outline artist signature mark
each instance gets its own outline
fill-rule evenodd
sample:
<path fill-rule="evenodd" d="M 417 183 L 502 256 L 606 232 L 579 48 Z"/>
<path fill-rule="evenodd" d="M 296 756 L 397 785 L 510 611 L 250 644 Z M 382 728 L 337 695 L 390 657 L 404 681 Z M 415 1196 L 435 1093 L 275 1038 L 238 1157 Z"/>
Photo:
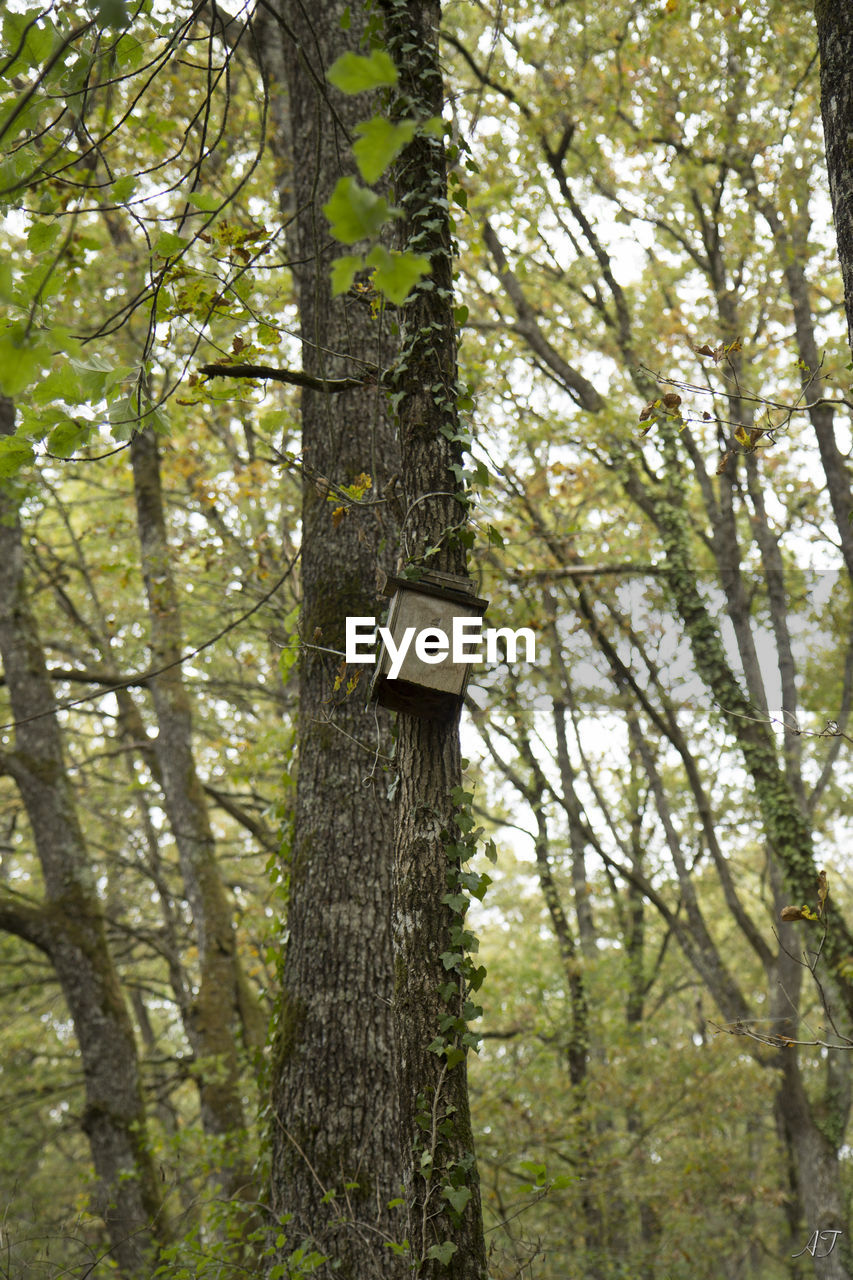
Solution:
<path fill-rule="evenodd" d="M 835 1246 L 837 1239 L 843 1232 L 839 1230 L 815 1230 L 804 1248 L 791 1256 L 796 1258 L 807 1252 L 814 1258 L 825 1258 L 830 1254 Z"/>

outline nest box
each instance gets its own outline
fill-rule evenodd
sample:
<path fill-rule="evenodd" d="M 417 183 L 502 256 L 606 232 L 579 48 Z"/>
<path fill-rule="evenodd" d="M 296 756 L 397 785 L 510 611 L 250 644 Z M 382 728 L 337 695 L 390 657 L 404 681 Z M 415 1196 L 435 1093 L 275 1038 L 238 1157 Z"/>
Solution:
<path fill-rule="evenodd" d="M 395 663 L 387 645 L 382 645 L 370 691 L 371 698 L 387 708 L 430 719 L 446 721 L 453 718 L 461 705 L 468 679 L 478 643 L 479 622 L 489 602 L 476 597 L 470 579 L 435 571 L 425 571 L 417 581 L 387 576 L 382 594 L 391 597 L 387 625 L 397 655 L 406 644 L 405 656 L 397 660 L 398 670 L 391 676 Z"/>

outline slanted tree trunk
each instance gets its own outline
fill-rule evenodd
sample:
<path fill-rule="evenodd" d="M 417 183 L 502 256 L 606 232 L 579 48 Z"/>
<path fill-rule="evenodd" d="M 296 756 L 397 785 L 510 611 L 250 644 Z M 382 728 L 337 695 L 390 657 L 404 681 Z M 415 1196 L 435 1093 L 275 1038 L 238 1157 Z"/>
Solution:
<path fill-rule="evenodd" d="M 245 1120 L 242 1103 L 239 1049 L 262 1046 L 266 1034 L 261 1012 L 241 969 L 232 914 L 217 862 L 205 793 L 196 769 L 192 743 L 192 712 L 180 665 L 182 642 L 180 612 L 168 544 L 156 436 L 150 428 L 137 432 L 130 443 L 138 530 L 149 610 L 152 667 L 156 672 L 149 681 L 159 729 L 154 748 L 166 811 L 178 851 L 183 885 L 190 905 L 199 958 L 199 990 L 189 1010 L 186 1029 L 197 1062 L 202 1121 L 206 1133 L 226 1141 L 217 1175 L 226 1195 L 256 1199 L 244 1155 Z"/>
<path fill-rule="evenodd" d="M 336 395 L 305 389 L 301 401 L 303 459 L 301 660 L 299 682 L 298 776 L 291 848 L 284 853 L 290 898 L 272 1071 L 272 1203 L 277 1214 L 290 1214 L 285 1253 L 310 1241 L 330 1261 L 321 1274 L 355 1280 L 408 1276 L 407 1261 L 387 1246 L 405 1235 L 400 1215 L 388 1207 L 401 1187 L 391 1013 L 392 969 L 390 925 L 393 822 L 385 765 L 392 746 L 388 714 L 367 706 L 366 678 L 349 693 L 348 678 L 369 671 L 352 667 L 338 688 L 347 616 L 381 616 L 387 607 L 377 590 L 394 565 L 398 538 L 394 504 L 380 502 L 399 467 L 399 451 L 384 392 L 374 382 Z M 335 0 L 316 6 L 281 0 L 257 12 L 255 53 L 268 82 L 275 125 L 270 142 L 280 167 L 280 193 L 288 223 L 288 243 L 300 314 L 303 371 L 324 378 L 359 376 L 367 365 L 385 367 L 395 351 L 388 317 L 367 284 L 333 300 L 328 272 L 337 251 L 322 211 L 340 175 L 354 171 L 350 151 L 356 121 L 371 113 L 369 99 L 345 97 L 324 79 L 329 66 L 346 50 L 361 51 L 364 6 Z M 369 502 L 337 516 L 328 483 L 348 486 L 362 473 L 370 476 Z"/>
<path fill-rule="evenodd" d="M 849 70 L 853 64 L 853 7 L 841 0 L 814 0 L 820 57 L 821 107 L 832 204 L 844 290 L 849 342 L 853 352 L 853 157 L 851 153 L 851 138 L 853 134 L 853 79 Z"/>
<path fill-rule="evenodd" d="M 399 810 L 394 864 L 395 1022 L 409 1240 L 417 1276 L 483 1280 L 486 1268 L 479 1185 L 467 1092 L 466 981 L 459 962 L 447 965 L 466 950 L 464 918 L 445 902 L 458 864 L 450 856 L 459 834 L 454 793 L 461 783 L 458 717 L 449 723 L 401 713 L 398 723 Z M 395 372 L 406 513 L 403 537 L 405 561 L 429 567 L 461 576 L 466 572 L 463 532 L 468 514 L 453 466 L 460 464 L 455 325 L 453 314 L 452 251 L 447 204 L 446 157 L 441 139 L 419 136 L 405 149 L 395 169 L 395 196 L 403 212 L 399 226 L 401 247 L 429 256 L 431 271 L 402 308 L 401 352 Z M 423 118 L 441 116 L 443 92 L 437 45 L 440 10 L 438 0 L 384 0 L 387 44 L 399 72 L 399 93 L 408 110 Z"/>
<path fill-rule="evenodd" d="M 12 903 L 5 903 L 0 922 L 42 948 L 52 961 L 73 1023 L 81 1057 L 85 1096 L 82 1124 L 88 1138 L 98 1182 L 96 1204 L 106 1223 L 114 1259 L 125 1277 L 149 1275 L 156 1240 L 162 1231 L 160 1194 L 148 1141 L 136 1042 L 105 932 L 103 914 L 65 766 L 53 692 L 34 619 L 25 593 L 23 544 L 16 502 L 12 491 L 0 492 L 0 650 L 12 714 L 16 722 L 14 751 L 3 757 L 3 767 L 15 780 L 26 809 L 44 881 L 44 902 L 40 911 L 14 912 Z M 0 433 L 10 435 L 15 425 L 12 402 L 0 397 Z"/>

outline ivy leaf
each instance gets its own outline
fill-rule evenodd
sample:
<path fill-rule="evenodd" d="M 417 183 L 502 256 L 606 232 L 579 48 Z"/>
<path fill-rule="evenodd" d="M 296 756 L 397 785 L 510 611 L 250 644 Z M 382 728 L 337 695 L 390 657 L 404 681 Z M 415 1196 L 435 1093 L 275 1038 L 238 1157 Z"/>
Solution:
<path fill-rule="evenodd" d="M 398 74 L 393 61 L 385 49 L 375 49 L 367 56 L 362 56 L 350 51 L 343 54 L 332 64 L 327 73 L 327 78 L 332 84 L 343 92 L 351 95 L 364 91 L 384 87 L 392 87 L 397 84 Z"/>
<path fill-rule="evenodd" d="M 468 896 L 463 893 L 451 894 L 449 893 L 444 895 L 442 901 L 451 908 L 451 910 L 459 914 L 464 914 L 469 904 Z"/>
<path fill-rule="evenodd" d="M 366 182 L 373 183 L 383 174 L 402 150 L 411 140 L 417 128 L 416 121 L 404 120 L 396 124 L 381 115 L 373 118 L 358 125 L 356 130 L 360 136 L 353 146 L 352 150 L 361 175 Z"/>
<path fill-rule="evenodd" d="M 457 1247 L 455 1243 L 451 1241 L 446 1241 L 440 1244 L 435 1244 L 431 1246 L 427 1253 L 426 1258 L 439 1261 L 444 1266 L 448 1266 L 453 1256 L 457 1251 Z"/>
<path fill-rule="evenodd" d="M 330 199 L 322 209 L 330 225 L 333 236 L 343 244 L 352 244 L 376 234 L 388 219 L 397 215 L 397 210 L 392 208 L 383 197 L 363 187 L 352 176 L 339 179 Z"/>
<path fill-rule="evenodd" d="M 471 1191 L 466 1186 L 456 1188 L 449 1186 L 442 1187 L 442 1194 L 449 1202 L 457 1214 L 461 1215 L 471 1197 Z"/>
<path fill-rule="evenodd" d="M 366 259 L 367 265 L 375 267 L 373 281 L 377 290 L 385 295 L 394 305 L 401 305 L 421 278 L 429 272 L 430 262 L 428 257 L 410 252 L 389 251 L 383 245 L 376 245 Z"/>
<path fill-rule="evenodd" d="M 488 874 L 484 872 L 477 877 L 477 884 L 470 889 L 473 897 L 482 902 L 488 889 L 492 882 L 492 878 Z"/>

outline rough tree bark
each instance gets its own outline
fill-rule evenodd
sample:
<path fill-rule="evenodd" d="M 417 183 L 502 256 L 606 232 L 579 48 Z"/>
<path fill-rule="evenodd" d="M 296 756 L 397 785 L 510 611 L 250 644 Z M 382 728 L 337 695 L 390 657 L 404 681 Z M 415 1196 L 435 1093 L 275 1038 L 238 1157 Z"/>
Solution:
<path fill-rule="evenodd" d="M 395 1023 L 408 1226 L 413 1268 L 419 1277 L 483 1280 L 486 1269 L 479 1186 L 468 1102 L 465 1042 L 460 1037 L 461 1058 L 435 1052 L 434 1043 L 451 1015 L 464 1026 L 465 981 L 447 969 L 442 957 L 459 953 L 463 919 L 445 903 L 452 866 L 448 853 L 457 831 L 453 792 L 461 783 L 458 718 L 448 723 L 400 713 L 398 724 L 399 805 L 394 865 Z M 431 271 L 405 304 L 401 317 L 401 352 L 395 373 L 406 509 L 402 540 L 403 564 L 422 564 L 429 548 L 428 567 L 461 576 L 467 572 L 462 532 L 468 514 L 452 467 L 460 464 L 455 327 L 453 313 L 452 249 L 447 200 L 447 170 L 443 141 L 419 135 L 405 150 L 395 168 L 395 197 L 402 211 L 399 227 L 401 247 L 429 256 Z M 398 68 L 400 101 L 424 119 L 442 115 L 443 89 L 438 54 L 439 0 L 384 0 L 387 45 Z M 447 999 L 450 978 L 456 988 Z"/>
<path fill-rule="evenodd" d="M 853 353 L 853 148 L 853 76 L 849 73 L 853 59 L 853 8 L 840 0 L 816 0 L 815 9 L 820 57 L 821 105 L 831 197 L 844 290 L 849 342 Z"/>
<path fill-rule="evenodd" d="M 136 1044 L 117 973 L 107 944 L 103 914 L 65 766 L 52 684 L 46 670 L 40 639 L 26 596 L 22 534 L 14 495 L 0 490 L 0 648 L 11 709 L 16 723 L 14 750 L 2 758 L 2 767 L 14 778 L 25 806 L 45 885 L 42 909 L 25 911 L 5 902 L 0 922 L 42 948 L 53 963 L 74 1027 L 81 1055 L 85 1097 L 82 1124 L 88 1138 L 98 1182 L 96 1201 L 108 1230 L 113 1255 L 124 1277 L 150 1275 L 151 1256 L 163 1224 L 157 1178 L 148 1142 Z M 15 425 L 12 402 L 0 397 L 0 433 L 10 435 Z"/>
<path fill-rule="evenodd" d="M 299 681 L 298 775 L 291 847 L 283 852 L 290 896 L 272 1075 L 272 1203 L 277 1214 L 290 1214 L 287 1250 L 310 1240 L 329 1260 L 328 1273 L 351 1279 L 403 1277 L 408 1266 L 386 1243 L 402 1237 L 400 1218 L 388 1206 L 401 1190 L 390 1002 L 392 981 L 390 919 L 393 825 L 382 761 L 391 752 L 388 714 L 367 709 L 365 685 L 336 687 L 347 615 L 379 617 L 385 609 L 377 588 L 394 565 L 398 535 L 393 502 L 380 502 L 399 468 L 399 452 L 384 393 L 375 384 L 356 386 L 336 395 L 304 387 L 301 400 L 303 462 L 301 662 Z M 363 51 L 364 6 L 332 0 L 317 6 L 280 0 L 259 10 L 256 19 L 256 56 L 269 86 L 274 127 L 271 134 L 300 314 L 304 372 L 323 379 L 349 378 L 390 362 L 394 351 L 387 317 L 367 284 L 333 300 L 328 272 L 336 252 L 322 210 L 341 174 L 354 171 L 350 151 L 355 123 L 369 113 L 364 97 L 347 98 L 326 82 L 326 71 L 344 51 Z M 336 518 L 328 484 L 349 485 L 363 472 L 373 479 L 367 502 Z"/>

